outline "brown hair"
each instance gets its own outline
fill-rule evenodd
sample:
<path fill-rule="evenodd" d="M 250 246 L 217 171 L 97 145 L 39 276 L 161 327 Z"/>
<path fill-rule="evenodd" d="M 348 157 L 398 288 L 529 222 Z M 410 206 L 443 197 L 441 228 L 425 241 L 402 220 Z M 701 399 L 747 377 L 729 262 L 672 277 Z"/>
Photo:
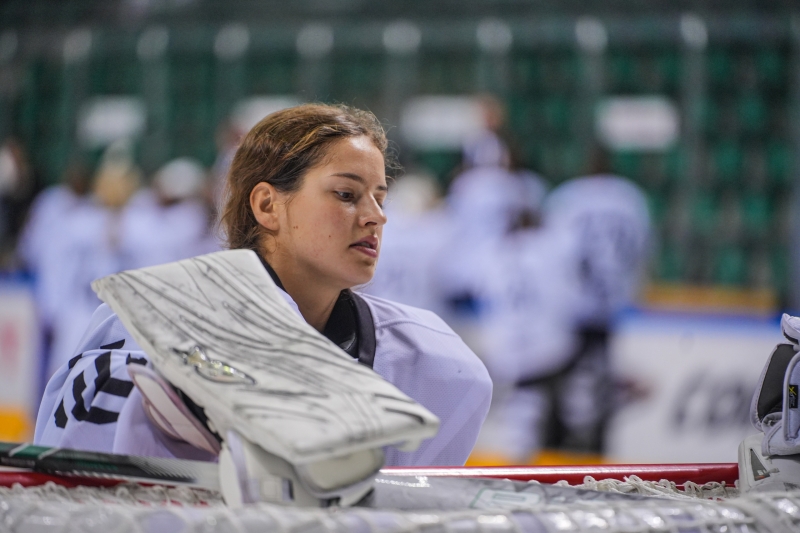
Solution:
<path fill-rule="evenodd" d="M 250 206 L 250 192 L 260 182 L 271 183 L 279 192 L 295 192 L 301 187 L 303 178 L 307 171 L 321 162 L 325 156 L 330 145 L 339 140 L 350 137 L 368 136 L 386 158 L 388 145 L 384 129 L 376 117 L 370 112 L 341 105 L 306 104 L 273 113 L 264 118 L 245 135 L 233 158 L 226 182 L 225 205 L 220 219 L 229 249 L 245 248 L 259 252 L 261 239 L 264 229 L 257 223 Z"/>

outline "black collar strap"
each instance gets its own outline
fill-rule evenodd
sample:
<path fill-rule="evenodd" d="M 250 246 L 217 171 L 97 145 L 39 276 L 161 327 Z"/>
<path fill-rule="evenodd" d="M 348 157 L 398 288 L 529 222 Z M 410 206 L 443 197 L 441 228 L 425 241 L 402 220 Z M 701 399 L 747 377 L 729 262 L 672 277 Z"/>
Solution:
<path fill-rule="evenodd" d="M 376 350 L 376 346 L 375 323 L 368 305 L 364 299 L 359 295 L 348 290 L 352 296 L 353 308 L 359 328 L 358 332 L 359 340 L 358 361 L 369 368 L 373 368 Z"/>
<path fill-rule="evenodd" d="M 277 274 L 274 270 L 259 253 L 256 254 L 270 276 L 273 281 L 280 289 L 285 291 L 285 289 Z"/>
<path fill-rule="evenodd" d="M 365 366 L 372 368 L 374 362 L 376 347 L 376 341 L 374 321 L 370 309 L 364 299 L 349 289 L 341 291 L 323 331 L 323 335 Z M 276 272 L 262 257 L 258 255 L 267 272 L 275 283 L 280 289 L 285 290 Z"/>

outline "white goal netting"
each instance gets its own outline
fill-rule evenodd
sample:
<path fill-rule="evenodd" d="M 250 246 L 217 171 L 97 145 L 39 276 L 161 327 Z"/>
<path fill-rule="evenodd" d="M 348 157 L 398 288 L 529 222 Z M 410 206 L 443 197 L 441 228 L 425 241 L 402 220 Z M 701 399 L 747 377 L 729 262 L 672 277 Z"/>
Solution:
<path fill-rule="evenodd" d="M 0 488 L 0 533 L 92 533 L 219 532 L 244 533 L 281 532 L 304 533 L 351 532 L 359 533 L 388 532 L 513 532 L 556 533 L 560 532 L 671 533 L 787 533 L 800 531 L 800 492 L 788 492 L 738 495 L 736 489 L 715 482 L 700 486 L 688 483 L 682 491 L 671 482 L 644 482 L 633 476 L 625 482 L 587 478 L 579 489 L 633 495 L 640 497 L 602 500 L 592 498 L 593 492 L 584 492 L 585 497 L 562 502 L 525 499 L 499 501 L 495 506 L 475 505 L 456 511 L 405 511 L 367 508 L 327 509 L 294 508 L 265 504 L 248 505 L 240 509 L 227 508 L 217 493 L 203 490 L 127 484 L 109 488 L 87 487 L 67 488 L 50 483 L 33 488 Z"/>

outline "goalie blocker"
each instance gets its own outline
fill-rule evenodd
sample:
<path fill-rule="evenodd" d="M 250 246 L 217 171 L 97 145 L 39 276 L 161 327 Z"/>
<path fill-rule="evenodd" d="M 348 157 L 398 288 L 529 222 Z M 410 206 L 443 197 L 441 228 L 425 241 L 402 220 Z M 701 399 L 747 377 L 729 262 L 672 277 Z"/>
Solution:
<path fill-rule="evenodd" d="M 761 374 L 750 408 L 751 422 L 761 433 L 746 438 L 740 445 L 738 454 L 740 479 L 740 486 L 743 491 L 795 490 L 800 488 L 800 407 L 798 403 L 798 387 L 800 381 L 800 348 L 798 344 L 800 337 L 800 319 L 784 313 L 781 320 L 781 331 L 789 343 L 778 344 L 770 356 Z"/>

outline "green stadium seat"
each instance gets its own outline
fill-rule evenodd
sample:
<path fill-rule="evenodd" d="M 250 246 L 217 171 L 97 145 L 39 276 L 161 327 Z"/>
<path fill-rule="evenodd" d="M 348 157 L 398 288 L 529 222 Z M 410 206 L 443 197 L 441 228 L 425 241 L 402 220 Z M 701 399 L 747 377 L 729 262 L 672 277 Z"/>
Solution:
<path fill-rule="evenodd" d="M 664 171 L 667 178 L 671 183 L 679 183 L 684 182 L 687 178 L 688 173 L 687 164 L 687 159 L 685 150 L 682 146 L 678 145 L 668 151 L 664 156 L 663 161 Z"/>
<path fill-rule="evenodd" d="M 634 92 L 638 89 L 637 82 L 639 78 L 639 73 L 635 59 L 628 52 L 617 52 L 610 55 L 606 61 L 607 71 L 607 83 L 612 92 L 619 93 L 629 93 Z"/>
<path fill-rule="evenodd" d="M 440 184 L 445 188 L 453 177 L 453 172 L 459 164 L 461 160 L 461 155 L 459 151 L 452 151 L 439 150 L 435 151 L 428 151 L 417 153 L 416 156 L 417 164 L 433 173 L 437 178 Z"/>
<path fill-rule="evenodd" d="M 714 282 L 724 285 L 741 285 L 745 282 L 747 271 L 747 264 L 744 252 L 739 246 L 732 245 L 723 247 L 715 256 L 714 265 Z"/>
<path fill-rule="evenodd" d="M 714 237 L 714 242 L 729 244 L 739 242 L 743 234 L 743 220 L 741 201 L 733 190 L 729 189 L 722 193 L 718 204 L 715 224 Z"/>
<path fill-rule="evenodd" d="M 790 175 L 792 160 L 791 153 L 787 145 L 778 141 L 772 141 L 767 146 L 767 169 L 770 180 L 775 184 L 782 185 L 788 183 Z"/>
<path fill-rule="evenodd" d="M 535 134 L 538 130 L 538 107 L 534 100 L 520 95 L 514 95 L 507 100 L 508 120 L 511 130 L 521 139 L 530 140 L 530 136 Z"/>
<path fill-rule="evenodd" d="M 544 171 L 543 162 L 546 158 L 545 152 L 547 151 L 547 147 L 538 142 L 521 143 L 520 146 L 522 161 L 523 166 L 535 172 L 540 173 L 548 179 L 553 176 Z"/>
<path fill-rule="evenodd" d="M 790 284 L 789 254 L 785 246 L 776 246 L 771 253 L 772 279 L 773 288 L 781 294 L 786 294 Z"/>
<path fill-rule="evenodd" d="M 742 220 L 745 232 L 749 237 L 756 238 L 762 238 L 767 235 L 772 221 L 771 216 L 772 211 L 769 199 L 765 194 L 753 194 L 751 195 L 745 195 L 741 200 L 741 206 Z"/>
<path fill-rule="evenodd" d="M 568 136 L 570 128 L 570 109 L 571 105 L 569 100 L 563 96 L 554 96 L 544 100 L 541 108 L 542 112 L 541 119 L 544 126 L 553 133 L 563 136 Z"/>
<path fill-rule="evenodd" d="M 291 95 L 297 93 L 297 88 L 295 83 L 297 63 L 295 56 L 288 54 L 276 54 L 272 55 L 258 54 L 249 54 L 246 59 L 245 94 L 262 95 Z"/>
<path fill-rule="evenodd" d="M 562 173 L 565 178 L 574 177 L 585 173 L 587 164 L 585 151 L 581 147 L 574 143 L 570 142 L 565 142 L 561 147 Z"/>
<path fill-rule="evenodd" d="M 761 289 L 770 288 L 773 284 L 772 267 L 769 255 L 764 247 L 759 246 L 748 254 L 747 267 L 747 279 L 746 283 L 749 287 Z"/>
<path fill-rule="evenodd" d="M 420 63 L 420 92 L 424 94 L 469 94 L 476 90 L 476 80 L 474 59 L 470 54 L 462 52 L 454 53 L 441 53 L 423 52 Z"/>
<path fill-rule="evenodd" d="M 555 53 L 543 57 L 541 63 L 541 75 L 539 84 L 544 91 L 552 93 L 561 93 L 570 91 L 578 87 L 582 80 L 581 73 L 581 65 L 577 56 L 571 53 Z"/>
<path fill-rule="evenodd" d="M 659 229 L 664 225 L 666 212 L 667 212 L 667 203 L 666 199 L 663 195 L 652 192 L 647 193 L 648 207 L 652 223 L 655 228 Z"/>
<path fill-rule="evenodd" d="M 540 154 L 541 173 L 557 182 L 580 175 L 585 171 L 585 153 L 576 145 L 569 142 L 556 142 L 547 143 L 543 145 Z"/>
<path fill-rule="evenodd" d="M 739 146 L 734 140 L 726 139 L 713 146 L 712 151 L 713 164 L 715 181 L 718 183 L 730 185 L 736 183 L 740 176 L 742 164 L 742 154 Z"/>
<path fill-rule="evenodd" d="M 669 282 L 675 282 L 684 281 L 686 272 L 686 258 L 681 248 L 674 243 L 669 243 L 665 242 L 662 245 L 658 255 L 658 259 L 656 267 L 656 274 L 658 279 Z"/>
<path fill-rule="evenodd" d="M 738 104 L 738 115 L 742 130 L 748 133 L 752 133 L 756 134 L 762 132 L 766 124 L 768 112 L 767 107 L 764 101 L 758 94 L 749 93 L 739 98 Z"/>
<path fill-rule="evenodd" d="M 712 98 L 705 98 L 702 102 L 697 104 L 699 108 L 697 111 L 698 113 L 697 119 L 699 123 L 698 128 L 708 134 L 716 134 L 718 131 L 718 125 L 720 121 L 720 107 L 717 101 Z"/>
<path fill-rule="evenodd" d="M 634 74 L 630 83 L 630 91 L 647 94 L 660 93 L 671 93 L 677 88 L 680 75 L 680 61 L 676 54 L 665 51 L 647 50 L 634 57 Z"/>
<path fill-rule="evenodd" d="M 733 57 L 726 51 L 720 48 L 711 50 L 708 54 L 707 58 L 708 78 L 710 85 L 716 89 L 730 89 L 732 79 L 734 72 L 734 62 Z"/>
<path fill-rule="evenodd" d="M 333 101 L 342 102 L 360 107 L 373 108 L 379 102 L 383 85 L 383 79 L 381 75 L 384 65 L 383 56 L 374 54 L 354 54 L 341 54 L 333 59 L 331 71 L 332 76 L 331 97 Z"/>
<path fill-rule="evenodd" d="M 541 64 L 538 58 L 534 55 L 529 55 L 517 55 L 512 60 L 511 72 L 512 82 L 515 90 L 530 92 L 536 91 L 539 87 L 541 78 Z"/>
<path fill-rule="evenodd" d="M 638 181 L 641 174 L 641 154 L 637 152 L 626 151 L 624 152 L 617 152 L 612 155 L 612 168 L 615 173 L 633 180 Z"/>
<path fill-rule="evenodd" d="M 660 52 L 656 59 L 657 64 L 662 76 L 665 90 L 672 90 L 678 87 L 681 77 L 681 59 L 679 54 L 675 51 L 668 51 Z"/>
<path fill-rule="evenodd" d="M 780 86 L 786 82 L 787 69 L 786 64 L 786 60 L 779 50 L 770 48 L 759 51 L 756 55 L 756 63 L 762 87 L 775 88 Z"/>
<path fill-rule="evenodd" d="M 710 237 L 713 233 L 716 227 L 717 219 L 717 200 L 714 195 L 707 192 L 700 192 L 696 197 L 691 208 L 691 218 L 693 234 L 704 237 Z"/>

